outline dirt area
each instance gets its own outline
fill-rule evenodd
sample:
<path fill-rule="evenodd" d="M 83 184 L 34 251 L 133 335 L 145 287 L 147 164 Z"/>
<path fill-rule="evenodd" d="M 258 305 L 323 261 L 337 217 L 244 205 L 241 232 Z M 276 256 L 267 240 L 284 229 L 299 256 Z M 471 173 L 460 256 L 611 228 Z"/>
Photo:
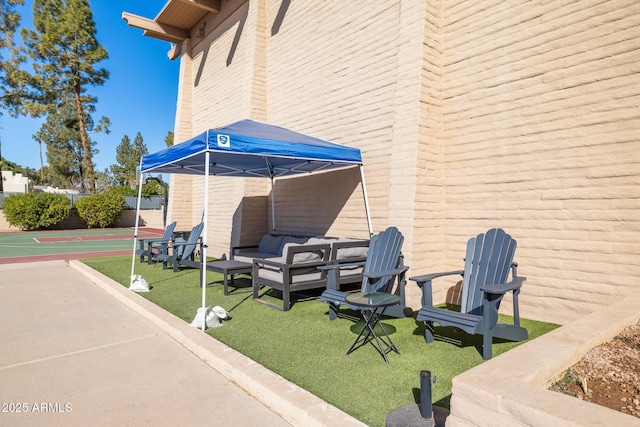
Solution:
<path fill-rule="evenodd" d="M 640 418 L 640 323 L 626 328 L 611 341 L 600 345 L 594 348 L 584 356 L 582 360 L 566 371 L 561 379 L 552 385 L 549 389 L 569 395 Z"/>

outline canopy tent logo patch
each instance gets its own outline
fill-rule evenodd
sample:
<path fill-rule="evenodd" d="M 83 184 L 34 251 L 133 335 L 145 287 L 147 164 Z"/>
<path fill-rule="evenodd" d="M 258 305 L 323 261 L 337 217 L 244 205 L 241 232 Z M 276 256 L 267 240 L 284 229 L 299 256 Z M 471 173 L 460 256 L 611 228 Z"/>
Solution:
<path fill-rule="evenodd" d="M 225 148 L 230 148 L 230 137 L 227 135 L 218 134 L 217 137 L 217 143 L 218 147 Z"/>

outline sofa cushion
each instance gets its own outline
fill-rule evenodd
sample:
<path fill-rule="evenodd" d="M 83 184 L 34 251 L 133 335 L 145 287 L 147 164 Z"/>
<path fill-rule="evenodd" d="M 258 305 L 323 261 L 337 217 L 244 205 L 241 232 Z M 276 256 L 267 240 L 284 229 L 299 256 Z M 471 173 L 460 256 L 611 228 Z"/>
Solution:
<path fill-rule="evenodd" d="M 275 254 L 270 253 L 252 252 L 241 252 L 234 255 L 234 260 L 251 264 L 254 259 L 272 259 L 279 260 L 279 257 Z"/>
<path fill-rule="evenodd" d="M 338 240 L 334 238 L 316 237 L 312 237 L 308 239 L 306 243 L 315 245 L 318 244 L 329 244 L 333 242 Z"/>
<path fill-rule="evenodd" d="M 280 246 L 284 236 L 274 236 L 270 234 L 265 234 L 262 238 L 258 246 L 258 252 L 271 254 L 280 255 Z"/>
<path fill-rule="evenodd" d="M 292 263 L 294 264 L 317 261 L 321 259 L 321 254 L 317 251 L 309 251 L 305 252 L 294 253 Z M 298 243 L 286 243 L 284 247 L 281 259 L 285 262 L 288 258 L 290 248 L 305 246 Z"/>
<path fill-rule="evenodd" d="M 354 276 L 361 275 L 364 269 L 363 267 L 359 267 L 355 266 L 353 267 L 341 268 L 339 274 L 341 278 L 350 276 Z"/>
<path fill-rule="evenodd" d="M 367 241 L 366 244 L 363 242 L 362 246 L 344 247 L 337 247 L 337 251 L 335 255 L 335 260 L 341 260 L 349 258 L 365 258 L 367 257 L 369 245 Z M 350 239 L 344 238 L 337 241 L 338 242 L 357 242 L 362 241 L 357 239 Z M 331 248 L 334 250 L 336 248 Z"/>
<path fill-rule="evenodd" d="M 278 252 L 276 252 L 280 255 L 285 256 L 284 249 L 286 244 L 290 243 L 294 243 L 301 244 L 307 243 L 308 238 L 304 237 L 284 236 L 282 236 L 282 238 L 279 244 Z"/>
<path fill-rule="evenodd" d="M 283 282 L 283 272 L 274 270 L 267 268 L 261 268 L 258 273 L 260 277 L 274 282 L 281 283 Z M 310 281 L 320 280 L 322 276 L 320 272 L 309 272 L 311 273 L 293 275 L 291 279 L 292 284 L 305 282 Z"/>

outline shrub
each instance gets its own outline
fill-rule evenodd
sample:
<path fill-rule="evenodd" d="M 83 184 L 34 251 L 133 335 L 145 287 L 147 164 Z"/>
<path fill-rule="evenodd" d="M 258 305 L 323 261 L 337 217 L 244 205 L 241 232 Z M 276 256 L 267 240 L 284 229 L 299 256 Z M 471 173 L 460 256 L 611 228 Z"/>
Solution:
<path fill-rule="evenodd" d="M 75 205 L 78 216 L 89 228 L 97 227 L 104 228 L 114 226 L 120 219 L 125 206 L 125 199 L 123 195 L 116 192 L 111 191 L 105 193 L 84 197 L 76 201 Z"/>
<path fill-rule="evenodd" d="M 71 202 L 69 198 L 62 194 L 40 193 L 32 192 L 18 195 L 12 195 L 4 200 L 3 210 L 6 218 L 9 223 L 24 230 L 33 230 L 52 226 L 64 220 L 69 216 L 71 209 Z"/>

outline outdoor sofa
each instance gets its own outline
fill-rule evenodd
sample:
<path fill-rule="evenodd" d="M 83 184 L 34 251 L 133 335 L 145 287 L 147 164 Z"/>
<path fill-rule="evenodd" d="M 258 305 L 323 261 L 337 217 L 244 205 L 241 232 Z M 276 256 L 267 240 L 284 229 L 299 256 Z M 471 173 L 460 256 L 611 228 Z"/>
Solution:
<path fill-rule="evenodd" d="M 327 280 L 327 272 L 317 267 L 333 264 L 350 264 L 366 260 L 369 243 L 367 239 L 357 239 L 293 235 L 269 234 L 263 236 L 258 245 L 232 248 L 230 258 L 252 264 L 252 278 L 253 296 L 255 300 L 285 311 L 290 310 L 290 293 L 298 291 L 322 288 L 326 288 Z M 362 267 L 357 266 L 350 269 L 341 269 L 338 286 L 362 283 Z M 259 291 L 264 285 L 281 291 L 283 300 L 281 307 L 258 298 Z"/>

